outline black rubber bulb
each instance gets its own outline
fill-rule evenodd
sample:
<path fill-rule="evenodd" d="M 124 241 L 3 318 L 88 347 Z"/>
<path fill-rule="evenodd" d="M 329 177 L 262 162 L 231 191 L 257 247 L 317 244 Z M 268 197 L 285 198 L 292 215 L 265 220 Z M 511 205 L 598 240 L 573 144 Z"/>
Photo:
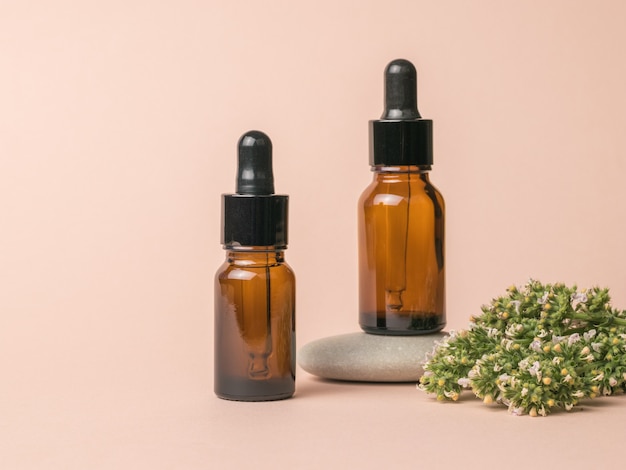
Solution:
<path fill-rule="evenodd" d="M 274 194 L 274 183 L 272 165 L 272 144 L 270 138 L 262 132 L 258 131 L 249 131 L 240 138 L 238 145 L 238 161 L 237 182 L 236 193 L 242 195 L 270 195 Z"/>
<path fill-rule="evenodd" d="M 412 63 L 404 59 L 396 59 L 388 64 L 385 70 L 385 109 L 381 119 L 386 120 L 405 120 L 420 119 L 421 117 L 417 108 L 417 78 L 416 70 Z"/>

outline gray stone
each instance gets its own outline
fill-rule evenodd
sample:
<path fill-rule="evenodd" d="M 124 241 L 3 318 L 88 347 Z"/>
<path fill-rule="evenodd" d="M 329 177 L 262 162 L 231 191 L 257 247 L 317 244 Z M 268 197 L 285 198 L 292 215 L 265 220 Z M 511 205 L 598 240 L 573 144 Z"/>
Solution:
<path fill-rule="evenodd" d="M 411 336 L 391 336 L 375 335 L 360 332 L 329 337 L 310 342 L 300 349 L 297 356 L 299 365 L 306 371 L 321 378 L 351 381 L 386 382 L 409 382 L 416 381 L 422 376 L 426 354 L 432 352 L 436 341 L 440 341 L 447 334 L 442 332 L 425 335 Z"/>

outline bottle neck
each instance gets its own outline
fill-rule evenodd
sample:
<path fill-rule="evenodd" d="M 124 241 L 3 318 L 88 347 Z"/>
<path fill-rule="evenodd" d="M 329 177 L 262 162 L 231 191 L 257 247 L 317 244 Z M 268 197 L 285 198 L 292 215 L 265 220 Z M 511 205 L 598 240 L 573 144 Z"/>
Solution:
<path fill-rule="evenodd" d="M 249 246 L 247 247 L 239 247 L 235 248 L 231 247 L 226 247 L 226 258 L 229 263 L 240 265 L 244 265 L 248 267 L 263 266 L 280 264 L 284 262 L 284 249 L 270 246 Z"/>
<path fill-rule="evenodd" d="M 375 166 L 371 167 L 373 174 L 373 179 L 375 182 L 390 183 L 395 183 L 419 181 L 429 183 L 429 173 L 431 166 Z"/>
<path fill-rule="evenodd" d="M 378 165 L 370 167 L 372 172 L 379 173 L 396 173 L 419 174 L 427 174 L 431 169 L 431 165 L 423 165 L 393 166 Z"/>

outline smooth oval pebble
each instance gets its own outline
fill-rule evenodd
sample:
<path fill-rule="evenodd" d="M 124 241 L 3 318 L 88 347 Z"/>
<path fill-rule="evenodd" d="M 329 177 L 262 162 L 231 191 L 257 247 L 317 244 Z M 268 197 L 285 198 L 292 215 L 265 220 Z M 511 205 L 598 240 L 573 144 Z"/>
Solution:
<path fill-rule="evenodd" d="M 392 336 L 376 335 L 359 332 L 323 338 L 309 343 L 300 349 L 297 356 L 299 365 L 307 372 L 323 378 L 350 381 L 389 382 L 406 382 L 417 381 L 422 375 L 426 354 L 432 352 L 435 343 L 445 337 L 447 333 L 439 332 L 426 335 L 406 336 Z"/>

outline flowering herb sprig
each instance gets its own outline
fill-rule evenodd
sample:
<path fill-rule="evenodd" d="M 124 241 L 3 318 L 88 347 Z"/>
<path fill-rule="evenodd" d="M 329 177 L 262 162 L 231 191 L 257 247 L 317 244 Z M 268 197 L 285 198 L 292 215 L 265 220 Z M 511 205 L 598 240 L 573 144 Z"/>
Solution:
<path fill-rule="evenodd" d="M 482 314 L 471 318 L 470 329 L 451 333 L 437 346 L 424 365 L 424 373 L 417 387 L 436 396 L 438 400 L 457 400 L 464 389 L 470 389 L 487 404 L 494 402 L 507 405 L 510 412 L 517 415 L 546 416 L 556 407 L 570 411 L 582 399 L 623 392 L 626 388 L 626 313 L 612 308 L 608 289 L 595 288 L 579 291 L 561 284 L 544 284 L 531 280 L 522 288 L 510 287 L 506 295 L 493 299 L 490 304 L 482 307 Z"/>

